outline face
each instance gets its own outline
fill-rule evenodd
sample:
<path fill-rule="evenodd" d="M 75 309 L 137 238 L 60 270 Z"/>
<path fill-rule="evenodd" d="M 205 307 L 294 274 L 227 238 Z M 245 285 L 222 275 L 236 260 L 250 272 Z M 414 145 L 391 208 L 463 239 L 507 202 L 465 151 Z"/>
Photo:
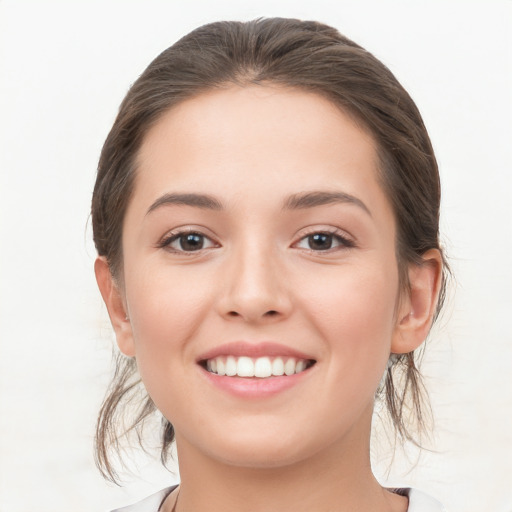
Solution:
<path fill-rule="evenodd" d="M 124 353 L 135 356 L 142 379 L 155 404 L 175 427 L 179 447 L 225 463 L 257 467 L 287 464 L 344 446 L 362 432 L 368 436 L 375 390 L 384 371 L 396 331 L 399 288 L 393 211 L 378 181 L 376 147 L 371 137 L 330 102 L 314 94 L 281 88 L 256 86 L 212 91 L 182 103 L 162 117 L 147 134 L 139 154 L 136 183 L 123 226 L 124 281 L 120 295 L 128 318 L 125 333 L 117 339 Z"/>

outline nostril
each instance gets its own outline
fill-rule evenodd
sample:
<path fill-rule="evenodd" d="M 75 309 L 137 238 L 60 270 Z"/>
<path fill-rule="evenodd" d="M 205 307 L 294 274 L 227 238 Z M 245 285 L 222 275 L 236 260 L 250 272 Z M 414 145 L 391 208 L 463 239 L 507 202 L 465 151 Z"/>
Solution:
<path fill-rule="evenodd" d="M 243 312 L 239 312 L 235 310 L 231 310 L 226 312 L 226 317 L 235 319 L 236 318 L 243 318 L 249 321 L 260 319 L 272 319 L 281 315 L 280 311 L 274 310 L 269 310 L 263 313 L 258 314 L 255 312 L 248 312 L 245 315 Z"/>

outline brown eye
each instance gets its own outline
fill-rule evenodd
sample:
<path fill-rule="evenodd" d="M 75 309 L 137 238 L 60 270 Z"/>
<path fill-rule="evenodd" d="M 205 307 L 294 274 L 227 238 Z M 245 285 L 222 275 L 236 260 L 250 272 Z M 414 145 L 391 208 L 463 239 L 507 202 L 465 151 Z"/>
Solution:
<path fill-rule="evenodd" d="M 296 247 L 313 251 L 327 251 L 333 249 L 354 247 L 354 243 L 350 240 L 336 233 L 322 232 L 316 232 L 302 238 L 296 245 Z"/>
<path fill-rule="evenodd" d="M 189 232 L 185 233 L 178 233 L 171 236 L 162 243 L 162 247 L 165 247 L 175 252 L 192 252 L 214 247 L 215 243 L 203 234 L 194 232 Z"/>
<path fill-rule="evenodd" d="M 313 250 L 327 250 L 331 248 L 333 244 L 333 235 L 329 234 L 321 233 L 317 233 L 307 237 L 308 247 Z"/>
<path fill-rule="evenodd" d="M 185 251 L 194 251 L 202 249 L 204 245 L 204 237 L 201 235 L 193 233 L 193 234 L 182 235 L 178 239 L 179 244 L 181 249 Z"/>

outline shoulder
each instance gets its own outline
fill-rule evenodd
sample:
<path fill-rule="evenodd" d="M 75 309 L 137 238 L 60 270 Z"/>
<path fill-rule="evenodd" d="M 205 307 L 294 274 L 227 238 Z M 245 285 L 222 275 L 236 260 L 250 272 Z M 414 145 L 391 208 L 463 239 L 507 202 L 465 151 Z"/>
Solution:
<path fill-rule="evenodd" d="M 416 489 L 408 488 L 404 489 L 399 489 L 395 490 L 399 495 L 408 496 L 409 502 L 408 512 L 447 512 L 440 502 L 439 502 L 430 496 Z"/>
<path fill-rule="evenodd" d="M 157 512 L 165 499 L 178 485 L 176 485 L 164 489 L 132 505 L 127 506 L 113 510 L 112 512 Z"/>

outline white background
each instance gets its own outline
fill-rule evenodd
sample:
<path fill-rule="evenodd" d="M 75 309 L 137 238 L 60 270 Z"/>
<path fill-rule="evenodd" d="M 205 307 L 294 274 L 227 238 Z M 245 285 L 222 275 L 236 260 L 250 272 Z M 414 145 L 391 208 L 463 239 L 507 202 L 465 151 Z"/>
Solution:
<path fill-rule="evenodd" d="M 413 2 L 367 1 L 173 1 L 33 2 L 0 0 L 0 512 L 69 512 L 102 511 L 128 503 L 177 479 L 141 458 L 137 476 L 128 476 L 126 489 L 104 484 L 92 462 L 92 441 L 95 418 L 109 376 L 112 336 L 93 276 L 94 250 L 87 221 L 97 159 L 104 139 L 127 88 L 154 56 L 194 27 L 218 19 L 245 19 L 275 15 L 315 19 L 329 23 L 374 53 L 389 66 L 413 96 L 423 114 L 437 153 L 444 187 L 442 229 L 445 242 L 457 280 L 456 293 L 428 346 L 424 367 L 437 421 L 435 453 L 426 452 L 412 469 L 400 455 L 387 481 L 391 485 L 414 485 L 436 496 L 453 512 L 511 512 L 512 506 L 512 179 L 512 1 Z M 376 469 L 384 483 L 386 462 L 376 460 Z"/>

